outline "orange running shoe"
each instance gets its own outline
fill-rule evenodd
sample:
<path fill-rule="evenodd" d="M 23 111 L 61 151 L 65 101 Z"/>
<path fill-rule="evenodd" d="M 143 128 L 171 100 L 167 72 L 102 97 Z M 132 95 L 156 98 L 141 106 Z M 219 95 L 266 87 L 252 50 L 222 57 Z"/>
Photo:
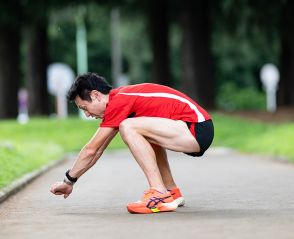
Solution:
<path fill-rule="evenodd" d="M 149 214 L 150 213 L 164 212 L 173 211 L 178 207 L 177 204 L 172 197 L 170 192 L 165 193 L 165 194 L 160 192 L 155 189 L 151 189 L 147 191 L 145 191 L 143 196 L 140 200 L 136 202 L 130 203 L 127 206 L 128 211 L 131 213 Z"/>
<path fill-rule="evenodd" d="M 171 194 L 174 200 L 177 202 L 178 206 L 179 207 L 184 206 L 185 202 L 185 200 L 181 193 L 180 189 L 177 187 L 175 188 L 174 188 L 170 190 L 168 190 Z"/>

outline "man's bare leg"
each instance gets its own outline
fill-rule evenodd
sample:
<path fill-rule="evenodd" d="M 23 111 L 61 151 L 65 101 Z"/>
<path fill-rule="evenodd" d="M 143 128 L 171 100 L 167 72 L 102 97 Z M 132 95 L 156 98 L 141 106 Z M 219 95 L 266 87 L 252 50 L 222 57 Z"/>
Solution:
<path fill-rule="evenodd" d="M 171 172 L 167 156 L 166 150 L 158 145 L 152 144 L 152 146 L 155 152 L 156 156 L 157 163 L 164 183 L 167 189 L 171 192 L 174 199 L 177 203 L 179 207 L 184 206 L 185 202 L 185 200 L 180 190 L 175 183 Z M 174 190 L 176 191 L 171 191 Z"/>
<path fill-rule="evenodd" d="M 156 161 L 156 156 L 151 144 L 152 143 L 171 150 L 183 152 L 199 152 L 199 145 L 188 129 L 184 122 L 161 118 L 149 117 L 139 117 L 137 118 L 130 118 L 125 120 L 121 123 L 119 131 L 124 141 L 128 146 L 134 157 L 144 172 L 146 176 L 150 186 L 165 193 L 166 189 Z"/>
<path fill-rule="evenodd" d="M 157 164 L 161 174 L 164 184 L 167 189 L 171 189 L 176 187 L 170 168 L 169 163 L 167 158 L 167 154 L 165 149 L 160 146 L 153 144 L 152 145 L 153 149 L 155 153 L 156 157 Z"/>
<path fill-rule="evenodd" d="M 139 165 L 142 169 L 148 181 L 150 188 L 154 188 L 159 191 L 163 193 L 168 192 L 164 184 L 157 164 L 156 157 L 155 153 L 151 145 L 145 138 L 145 137 L 133 130 L 122 129 L 120 126 L 120 133 L 124 141 L 128 146 L 134 157 Z"/>

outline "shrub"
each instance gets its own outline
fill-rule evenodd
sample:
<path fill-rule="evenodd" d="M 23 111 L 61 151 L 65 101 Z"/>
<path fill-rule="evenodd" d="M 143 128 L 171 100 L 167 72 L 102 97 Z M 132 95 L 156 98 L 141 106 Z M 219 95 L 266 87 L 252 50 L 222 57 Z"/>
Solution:
<path fill-rule="evenodd" d="M 218 94 L 217 97 L 217 105 L 219 109 L 230 111 L 237 110 L 264 110 L 266 107 L 266 103 L 265 94 L 262 93 L 253 88 L 238 88 L 235 84 L 231 83 L 225 83 L 220 89 Z"/>

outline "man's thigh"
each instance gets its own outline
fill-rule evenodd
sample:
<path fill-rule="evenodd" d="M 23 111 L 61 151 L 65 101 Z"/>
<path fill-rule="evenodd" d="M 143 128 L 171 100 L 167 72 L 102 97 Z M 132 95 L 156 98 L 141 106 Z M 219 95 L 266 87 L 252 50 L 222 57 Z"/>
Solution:
<path fill-rule="evenodd" d="M 185 122 L 178 120 L 173 120 L 164 118 L 154 117 L 139 117 L 135 118 L 129 118 L 121 123 L 127 125 L 143 136 L 151 143 L 159 145 L 164 148 L 176 151 L 185 152 L 197 152 L 200 150 L 199 145 L 194 137 L 189 130 Z"/>

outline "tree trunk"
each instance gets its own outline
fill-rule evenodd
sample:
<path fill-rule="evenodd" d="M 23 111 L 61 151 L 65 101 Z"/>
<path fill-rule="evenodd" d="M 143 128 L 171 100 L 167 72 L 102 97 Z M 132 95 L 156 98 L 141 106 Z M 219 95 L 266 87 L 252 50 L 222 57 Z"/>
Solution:
<path fill-rule="evenodd" d="M 9 118 L 16 118 L 18 111 L 18 105 L 17 94 L 19 86 L 20 76 L 20 67 L 19 63 L 20 57 L 20 51 L 19 47 L 20 43 L 20 27 L 13 27 L 9 25 L 1 25 L 0 28 L 1 35 L 0 38 L 0 119 Z"/>
<path fill-rule="evenodd" d="M 152 72 L 151 81 L 155 83 L 166 85 L 171 85 L 170 80 L 169 57 L 169 43 L 168 38 L 169 32 L 168 9 L 168 4 L 166 0 L 149 0 L 149 31 L 151 42 L 151 46 L 153 55 L 152 68 Z"/>
<path fill-rule="evenodd" d="M 32 24 L 28 28 L 28 50 L 27 73 L 27 85 L 29 97 L 29 103 L 28 101 L 29 111 L 29 115 L 48 115 L 49 111 L 49 97 L 47 91 L 47 26 L 44 22 Z"/>
<path fill-rule="evenodd" d="M 209 1 L 201 0 L 202 1 L 184 0 L 182 2 L 182 11 L 181 22 L 183 34 L 182 45 L 182 66 L 183 90 L 192 98 L 205 107 L 212 108 L 215 106 L 215 85 L 212 72 L 212 60 L 210 48 L 210 6 Z"/>
<path fill-rule="evenodd" d="M 281 44 L 282 50 L 281 48 L 280 77 L 281 75 L 278 93 L 278 104 L 282 106 L 294 106 L 294 92 L 293 94 L 294 88 L 294 31 L 293 33 L 294 25 L 294 14 L 293 16 L 294 8 L 294 2 L 289 0 L 285 4 L 281 17 Z"/>

